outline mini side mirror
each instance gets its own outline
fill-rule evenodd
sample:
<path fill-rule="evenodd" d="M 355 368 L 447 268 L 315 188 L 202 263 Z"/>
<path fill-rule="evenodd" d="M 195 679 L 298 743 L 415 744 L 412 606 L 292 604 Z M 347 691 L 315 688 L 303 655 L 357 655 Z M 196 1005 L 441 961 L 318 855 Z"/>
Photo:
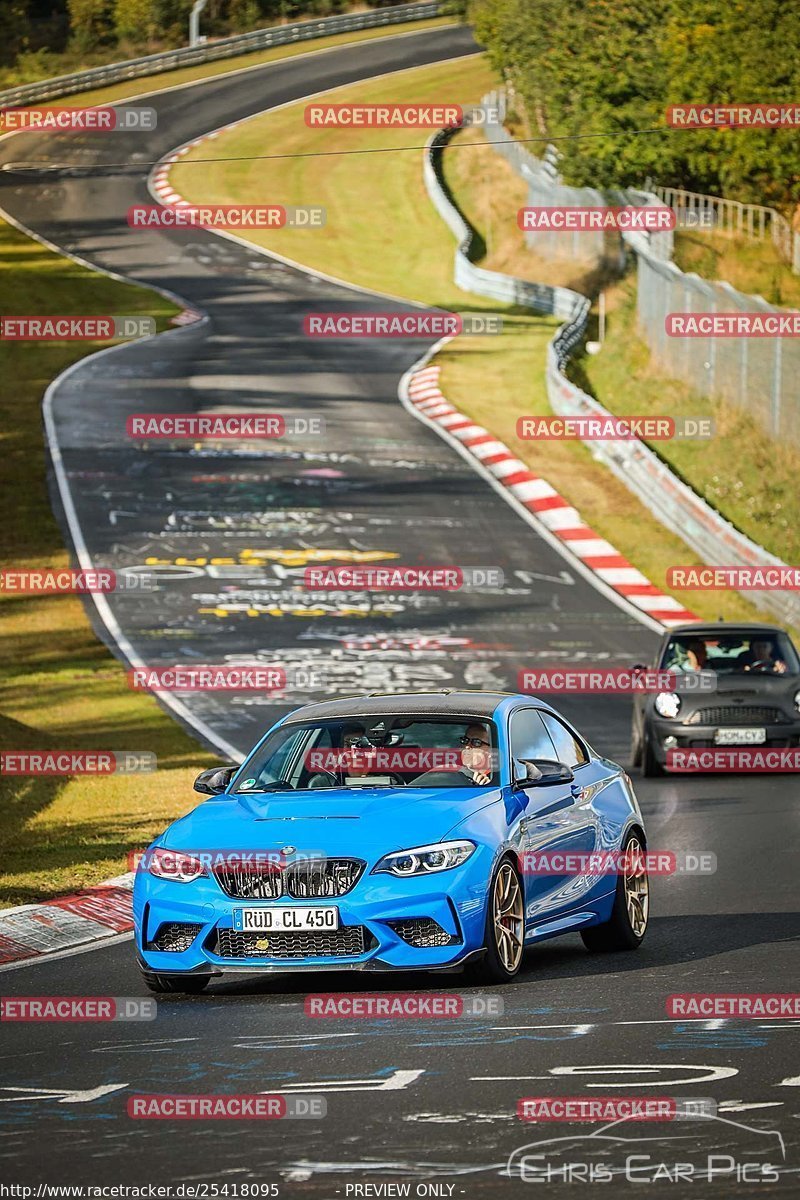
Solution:
<path fill-rule="evenodd" d="M 193 787 L 196 792 L 208 795 L 216 795 L 225 793 L 233 777 L 240 768 L 236 767 L 210 768 L 200 773 L 195 780 Z"/>
<path fill-rule="evenodd" d="M 554 760 L 538 759 L 515 759 L 514 787 L 524 789 L 530 787 L 548 786 L 559 783 L 568 783 L 573 781 L 574 775 L 570 767 Z"/>

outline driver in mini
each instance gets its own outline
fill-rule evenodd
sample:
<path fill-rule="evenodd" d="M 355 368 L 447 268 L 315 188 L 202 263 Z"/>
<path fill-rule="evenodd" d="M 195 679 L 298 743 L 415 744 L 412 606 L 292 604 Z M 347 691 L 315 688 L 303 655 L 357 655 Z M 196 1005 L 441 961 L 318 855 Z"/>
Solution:
<path fill-rule="evenodd" d="M 745 671 L 772 672 L 770 673 L 784 674 L 787 670 L 786 661 L 774 657 L 775 646 L 771 640 L 758 639 L 751 642 L 749 650 L 739 656 L 738 661 Z"/>

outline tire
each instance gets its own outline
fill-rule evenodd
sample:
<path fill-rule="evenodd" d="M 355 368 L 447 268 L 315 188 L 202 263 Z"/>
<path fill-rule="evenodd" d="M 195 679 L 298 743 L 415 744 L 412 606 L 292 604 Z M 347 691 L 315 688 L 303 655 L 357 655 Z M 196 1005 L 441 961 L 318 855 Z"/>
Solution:
<path fill-rule="evenodd" d="M 658 761 L 654 752 L 651 739 L 647 733 L 643 730 L 642 741 L 642 753 L 641 758 L 642 776 L 645 778 L 657 778 L 665 775 L 665 769 Z"/>
<path fill-rule="evenodd" d="M 589 951 L 599 953 L 637 950 L 645 936 L 649 919 L 649 880 L 644 863 L 640 872 L 622 873 L 618 877 L 611 917 L 608 922 L 593 926 L 581 931 L 581 936 L 585 946 Z M 628 881 L 639 881 L 638 888 L 640 895 L 639 903 L 642 925 L 632 923 L 629 902 L 630 891 Z M 633 830 L 625 839 L 623 852 L 645 852 L 644 838 Z"/>
<path fill-rule="evenodd" d="M 146 987 L 152 992 L 160 994 L 198 994 L 203 991 L 210 981 L 210 975 L 187 975 L 183 977 L 175 975 L 165 975 L 147 971 L 142 971 L 142 977 Z"/>
<path fill-rule="evenodd" d="M 485 934 L 485 955 L 477 962 L 468 966 L 467 973 L 475 983 L 506 983 L 515 978 L 521 967 L 524 950 L 524 887 L 517 868 L 511 858 L 504 858 L 498 865 L 490 882 Z M 504 936 L 498 937 L 499 908 L 508 905 L 512 910 L 502 923 L 507 932 Z"/>
<path fill-rule="evenodd" d="M 631 736 L 631 748 L 630 752 L 631 766 L 636 769 L 642 765 L 642 749 L 643 733 L 639 732 L 634 720 L 632 727 Z"/>

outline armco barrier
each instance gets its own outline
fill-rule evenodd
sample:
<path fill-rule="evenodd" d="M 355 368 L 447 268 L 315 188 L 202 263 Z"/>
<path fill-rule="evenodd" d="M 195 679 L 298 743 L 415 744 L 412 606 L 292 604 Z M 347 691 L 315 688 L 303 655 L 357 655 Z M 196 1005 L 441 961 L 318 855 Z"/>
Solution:
<path fill-rule="evenodd" d="M 195 48 L 181 48 L 20 86 L 0 92 L 0 107 L 11 107 L 49 100 L 140 77 L 152 75 L 180 67 L 196 65 L 314 38 L 436 17 L 445 6 L 438 0 L 425 0 L 421 3 L 410 3 L 372 11 L 351 13 L 286 25 L 269 27 L 207 43 Z"/>
<path fill-rule="evenodd" d="M 427 143 L 424 164 L 425 187 L 432 202 L 459 242 L 455 254 L 454 280 L 461 289 L 565 318 L 548 347 L 546 373 L 548 396 L 552 409 L 560 415 L 610 415 L 602 405 L 571 382 L 563 372 L 568 359 L 584 335 L 590 309 L 590 299 L 570 289 L 531 283 L 476 266 L 468 258 L 473 232 L 449 198 L 439 167 L 440 152 L 456 131 L 451 129 L 438 132 Z M 679 535 L 708 565 L 784 565 L 781 560 L 741 533 L 687 486 L 669 468 L 649 447 L 639 440 L 620 442 L 587 442 L 595 456 L 621 480 L 669 530 Z M 800 626 L 800 596 L 788 591 L 744 593 L 753 604 L 790 624 Z M 647 252 L 646 234 L 625 234 L 625 239 L 638 252 Z M 643 193 L 651 202 L 661 202 Z"/>

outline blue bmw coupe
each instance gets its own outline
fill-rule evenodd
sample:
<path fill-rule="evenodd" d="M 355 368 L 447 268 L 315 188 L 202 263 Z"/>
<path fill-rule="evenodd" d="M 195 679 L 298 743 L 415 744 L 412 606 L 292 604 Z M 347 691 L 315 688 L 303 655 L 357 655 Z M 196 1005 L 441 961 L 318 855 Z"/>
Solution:
<path fill-rule="evenodd" d="M 482 692 L 371 695 L 308 705 L 279 720 L 239 767 L 210 769 L 199 776 L 194 789 L 210 797 L 172 825 L 144 852 L 133 888 L 136 950 L 145 982 L 155 992 L 198 992 L 215 977 L 238 973 L 350 970 L 386 972 L 464 967 L 483 981 L 506 982 L 518 974 L 526 945 L 576 930 L 590 951 L 635 950 L 645 935 L 650 910 L 644 825 L 630 779 L 618 765 L 596 754 L 581 735 L 549 705 L 529 696 Z M 590 869 L 592 862 L 617 856 L 621 865 L 612 872 Z"/>

